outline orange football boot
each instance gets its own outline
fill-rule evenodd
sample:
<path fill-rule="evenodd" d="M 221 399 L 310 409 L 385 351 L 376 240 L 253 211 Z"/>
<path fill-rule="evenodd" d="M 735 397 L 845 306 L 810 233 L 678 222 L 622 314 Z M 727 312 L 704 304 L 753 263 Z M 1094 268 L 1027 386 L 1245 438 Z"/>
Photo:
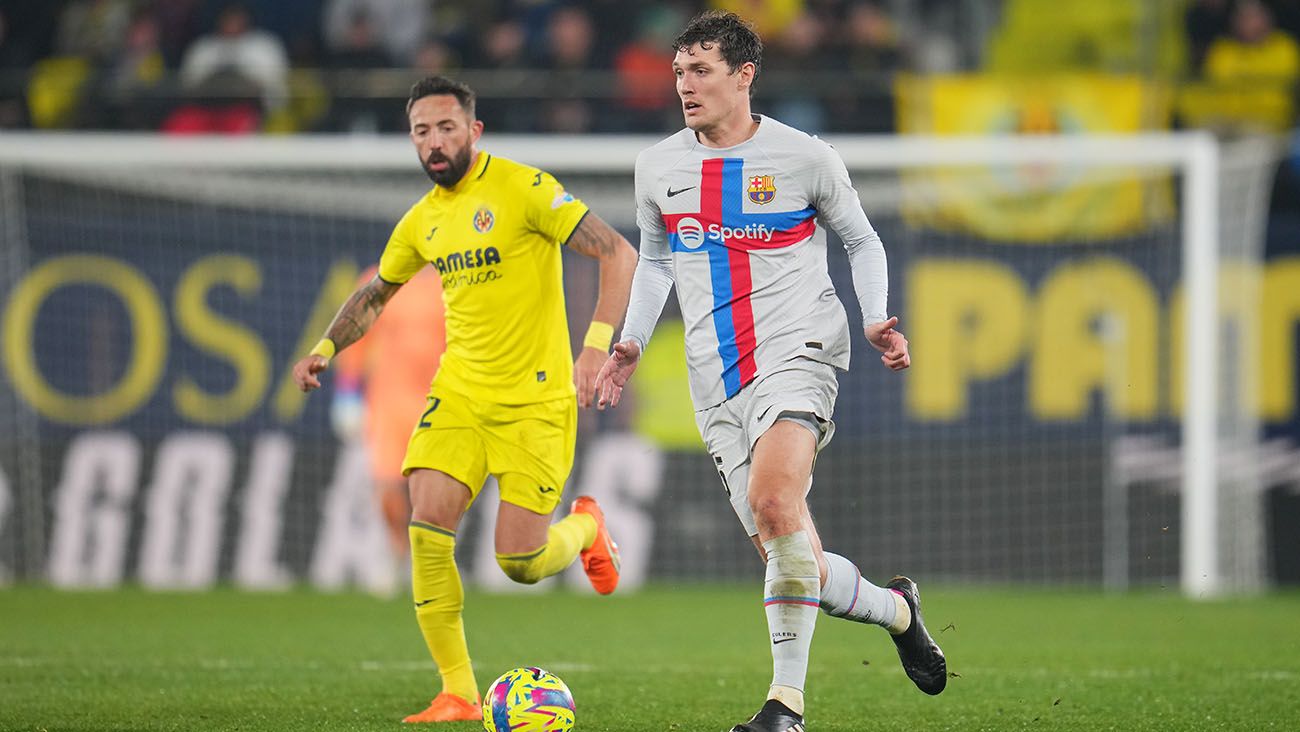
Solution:
<path fill-rule="evenodd" d="M 610 594 L 616 589 L 620 575 L 620 556 L 617 544 L 613 541 L 607 528 L 603 513 L 595 499 L 588 496 L 579 496 L 572 505 L 572 512 L 590 514 L 597 524 L 597 534 L 592 546 L 581 551 L 580 558 L 585 572 L 594 589 L 601 594 Z"/>
<path fill-rule="evenodd" d="M 457 695 L 444 692 L 435 697 L 428 708 L 421 712 L 407 716 L 403 719 L 403 723 L 426 723 L 456 721 L 482 721 L 481 702 L 470 702 Z"/>

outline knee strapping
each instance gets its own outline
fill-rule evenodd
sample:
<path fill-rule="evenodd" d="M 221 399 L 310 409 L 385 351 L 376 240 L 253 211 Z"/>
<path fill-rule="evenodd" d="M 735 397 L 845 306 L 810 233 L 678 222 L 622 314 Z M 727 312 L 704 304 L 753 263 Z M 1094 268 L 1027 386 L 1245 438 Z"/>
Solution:
<path fill-rule="evenodd" d="M 511 580 L 522 584 L 531 585 L 536 583 L 545 577 L 544 568 L 546 558 L 547 546 L 543 546 L 535 551 L 523 554 L 496 554 L 497 563 L 503 571 Z"/>

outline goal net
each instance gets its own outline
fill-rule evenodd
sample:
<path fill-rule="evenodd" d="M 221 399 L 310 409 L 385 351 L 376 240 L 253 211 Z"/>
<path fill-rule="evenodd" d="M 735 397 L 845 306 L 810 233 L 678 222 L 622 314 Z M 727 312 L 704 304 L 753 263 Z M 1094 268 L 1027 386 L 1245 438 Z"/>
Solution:
<path fill-rule="evenodd" d="M 1251 470 L 1257 441 L 1254 313 L 1273 152 L 1263 145 L 1222 148 L 1206 135 L 1165 134 L 1130 137 L 834 138 L 890 257 L 891 308 L 911 342 L 915 366 L 902 376 L 880 367 L 863 338 L 855 338 L 852 370 L 841 376 L 836 438 L 819 459 L 811 502 L 824 542 L 878 579 L 897 571 L 950 582 L 1180 586 L 1197 597 L 1258 586 L 1264 578 L 1259 480 Z M 403 138 L 162 139 L 153 137 L 7 135 L 0 139 L 0 292 L 4 332 L 0 409 L 0 581 L 46 580 L 61 586 L 207 587 L 219 582 L 265 589 L 296 583 L 390 591 L 402 584 L 371 497 L 364 450 L 333 435 L 328 416 L 332 385 L 306 398 L 293 389 L 288 369 L 317 339 L 363 269 L 376 261 L 395 221 L 429 186 Z M 623 408 L 581 417 L 577 461 L 566 492 L 598 495 L 622 544 L 628 583 L 749 578 L 760 570 L 695 431 L 685 384 L 680 318 L 671 299 Z M 482 149 L 549 170 L 636 243 L 630 168 L 652 139 L 487 136 Z M 502 587 L 492 556 L 492 507 L 474 508 L 457 538 L 462 568 L 473 585 Z M 570 331 L 580 339 L 595 301 L 595 263 L 565 252 Z M 855 332 L 861 329 L 846 258 L 832 236 L 828 263 Z"/>

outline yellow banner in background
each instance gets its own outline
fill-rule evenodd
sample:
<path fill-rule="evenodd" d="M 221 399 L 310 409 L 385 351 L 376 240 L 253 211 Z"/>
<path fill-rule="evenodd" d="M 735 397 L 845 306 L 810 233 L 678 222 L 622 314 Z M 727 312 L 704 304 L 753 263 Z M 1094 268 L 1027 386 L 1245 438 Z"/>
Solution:
<path fill-rule="evenodd" d="M 1041 164 L 928 169 L 905 174 L 904 216 L 914 226 L 970 233 L 993 240 L 1026 243 L 1125 236 L 1171 219 L 1172 203 L 1167 174 L 1121 166 Z M 969 75 L 901 76 L 896 83 L 899 131 L 908 134 L 968 135 L 1029 134 L 1121 134 L 1168 127 L 1169 105 L 1165 90 L 1135 77 L 1088 74 L 1067 74 L 1028 78 L 973 74 Z"/>

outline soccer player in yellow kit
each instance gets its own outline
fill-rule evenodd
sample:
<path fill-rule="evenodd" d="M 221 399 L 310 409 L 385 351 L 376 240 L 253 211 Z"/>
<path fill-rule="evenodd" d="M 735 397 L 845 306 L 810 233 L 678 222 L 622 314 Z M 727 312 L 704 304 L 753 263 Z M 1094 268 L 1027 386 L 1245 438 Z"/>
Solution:
<path fill-rule="evenodd" d="M 527 585 L 562 571 L 578 557 L 597 592 L 608 595 L 617 585 L 620 559 L 595 500 L 579 496 L 567 518 L 550 524 L 573 461 L 577 405 L 591 406 L 596 374 L 606 358 L 614 328 L 626 310 L 637 254 L 624 238 L 570 194 L 548 173 L 476 149 L 484 125 L 475 116 L 475 93 L 466 85 L 441 77 L 431 77 L 414 84 L 407 106 L 411 138 L 434 188 L 411 207 L 397 225 L 381 257 L 377 275 L 349 297 L 312 353 L 294 364 L 294 378 L 303 391 L 315 389 L 333 354 L 360 339 L 401 285 L 429 264 L 441 275 L 446 316 L 446 350 L 407 448 L 402 471 L 407 475 L 412 508 L 409 532 L 416 617 L 442 680 L 442 689 L 427 709 L 404 719 L 408 722 L 480 720 L 479 696 L 464 635 L 462 586 L 454 557 L 456 527 L 490 475 L 497 476 L 501 497 L 494 546 L 499 565 L 510 578 Z M 571 361 L 562 279 L 561 250 L 563 246 L 599 260 L 600 284 L 596 308 L 579 357 Z"/>

